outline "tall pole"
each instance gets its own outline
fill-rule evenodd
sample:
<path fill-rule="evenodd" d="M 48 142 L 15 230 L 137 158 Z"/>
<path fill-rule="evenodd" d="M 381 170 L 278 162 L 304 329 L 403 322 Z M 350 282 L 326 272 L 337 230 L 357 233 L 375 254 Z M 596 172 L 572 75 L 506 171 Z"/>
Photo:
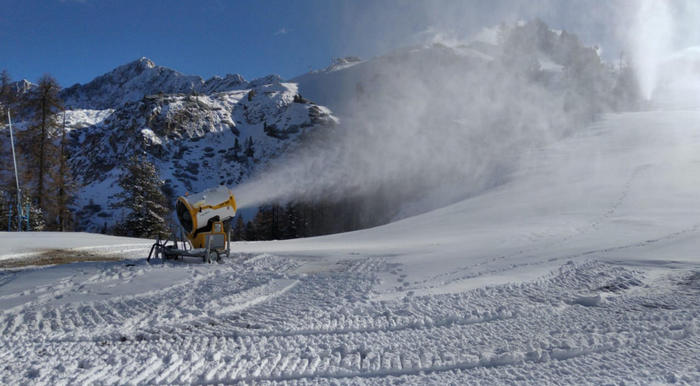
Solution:
<path fill-rule="evenodd" d="M 18 217 L 18 231 L 21 231 L 21 215 L 22 217 L 21 193 L 19 185 L 17 165 L 15 151 L 12 126 L 11 118 L 11 114 L 8 109 L 8 120 L 10 132 L 11 142 L 11 146 L 13 158 L 13 163 L 16 180 L 17 199 Z"/>
<path fill-rule="evenodd" d="M 64 194 L 65 196 L 65 167 L 64 148 L 65 144 L 66 122 L 66 110 L 64 107 L 63 116 L 63 124 L 61 140 L 60 153 L 60 166 L 59 177 L 60 181 L 59 194 L 59 224 L 61 232 L 65 231 L 64 225 L 65 221 L 64 217 L 65 211 L 64 205 L 65 203 Z"/>

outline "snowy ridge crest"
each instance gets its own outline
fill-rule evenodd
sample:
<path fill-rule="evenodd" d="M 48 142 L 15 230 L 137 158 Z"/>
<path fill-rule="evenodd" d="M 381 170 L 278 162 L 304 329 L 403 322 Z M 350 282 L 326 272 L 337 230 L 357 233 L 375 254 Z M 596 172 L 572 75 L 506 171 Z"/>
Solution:
<path fill-rule="evenodd" d="M 245 79 L 240 74 L 228 74 L 224 77 L 216 76 L 207 80 L 195 75 L 186 75 L 166 67 L 159 66 L 149 59 L 144 57 L 137 60 L 118 67 L 108 73 L 104 74 L 85 84 L 77 84 L 63 90 L 61 94 L 66 106 L 84 109 L 101 109 L 114 108 L 126 103 L 137 101 L 146 96 L 158 94 L 189 93 L 209 94 L 217 92 L 236 90 L 250 87 Z M 268 82 L 267 78 L 260 80 L 259 84 Z"/>

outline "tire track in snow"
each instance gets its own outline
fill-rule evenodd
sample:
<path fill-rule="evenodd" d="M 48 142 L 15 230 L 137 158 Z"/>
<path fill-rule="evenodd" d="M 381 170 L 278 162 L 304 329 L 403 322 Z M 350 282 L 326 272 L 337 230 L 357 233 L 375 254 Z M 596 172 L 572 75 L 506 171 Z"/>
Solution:
<path fill-rule="evenodd" d="M 281 277 L 270 260 L 268 271 L 258 264 L 255 277 L 244 269 L 207 274 L 183 295 L 186 304 L 178 312 L 202 317 L 184 322 L 177 316 L 169 315 L 167 309 L 181 303 L 159 293 L 118 302 L 94 302 L 87 307 L 90 327 L 75 335 L 66 323 L 61 334 L 34 326 L 10 341 L 0 339 L 0 349 L 8 352 L 7 369 L 21 369 L 29 362 L 33 381 L 40 383 L 71 383 L 88 382 L 114 375 L 113 380 L 136 379 L 143 383 L 326 382 L 388 382 L 399 379 L 412 383 L 424 383 L 432 377 L 455 377 L 455 383 L 466 383 L 472 376 L 497 382 L 514 382 L 513 372 L 528 369 L 544 381 L 556 381 L 562 372 L 572 374 L 591 363 L 590 372 L 603 362 L 622 370 L 615 376 L 623 376 L 633 370 L 623 362 L 632 356 L 654 367 L 690 377 L 688 359 L 700 349 L 696 323 L 700 315 L 700 293 L 691 274 L 668 278 L 671 288 L 659 288 L 640 272 L 594 261 L 579 265 L 568 264 L 547 277 L 530 283 L 489 287 L 456 294 L 411 297 L 410 301 L 370 301 L 366 296 L 375 282 L 374 271 L 389 268 L 360 261 L 340 264 L 347 269 L 307 275 Z M 125 321 L 110 310 L 111 306 L 131 317 L 155 314 L 135 335 L 103 334 Z M 30 308 L 18 313 L 28 320 L 80 316 L 79 307 L 73 316 L 69 307 L 56 314 L 44 306 L 39 317 Z M 9 385 L 25 379 L 26 371 L 0 371 L 0 381 Z M 593 308 L 576 303 L 577 295 L 609 294 Z M 58 372 L 41 370 L 44 362 L 66 367 Z M 214 312 L 227 301 L 233 308 L 218 313 Z M 259 297 L 266 298 L 240 308 L 237 306 Z M 669 307 L 647 308 L 652 301 Z M 644 379 L 657 380 L 651 375 Z"/>
<path fill-rule="evenodd" d="M 524 256 L 531 255 L 539 251 L 552 248 L 563 244 L 588 233 L 599 230 L 601 224 L 610 219 L 619 209 L 624 203 L 631 191 L 634 183 L 642 174 L 651 170 L 652 165 L 647 164 L 636 167 L 622 186 L 621 191 L 619 195 L 602 214 L 595 218 L 586 226 L 572 234 L 567 235 L 557 240 L 540 245 L 524 248 L 516 254 L 498 256 L 482 261 L 478 263 L 460 267 L 451 272 L 439 274 L 433 277 L 415 283 L 415 285 L 404 288 L 404 290 L 409 290 L 424 286 L 429 283 L 434 282 L 439 282 L 439 284 L 428 288 L 438 288 L 452 283 L 486 275 L 496 274 L 507 270 L 511 270 L 526 266 L 547 264 L 552 261 L 538 262 L 530 262 L 518 264 L 513 264 L 504 269 L 501 268 L 482 270 L 478 268 L 498 261 L 509 260 Z M 580 254 L 558 258 L 555 260 L 564 260 L 589 255 L 587 254 Z M 463 272 L 471 272 L 465 275 Z M 461 276 L 455 278 L 456 274 Z M 591 251 L 590 255 L 596 252 Z"/>

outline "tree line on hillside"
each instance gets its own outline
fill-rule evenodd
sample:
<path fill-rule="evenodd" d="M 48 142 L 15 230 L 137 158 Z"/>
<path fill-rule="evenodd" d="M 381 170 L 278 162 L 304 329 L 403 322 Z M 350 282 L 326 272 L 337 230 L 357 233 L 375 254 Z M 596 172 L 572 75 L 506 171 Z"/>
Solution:
<path fill-rule="evenodd" d="M 69 156 L 66 133 L 62 122 L 64 106 L 59 96 L 60 87 L 54 78 L 47 74 L 41 77 L 35 86 L 22 88 L 22 83 L 13 83 L 7 71 L 3 70 L 0 74 L 0 113 L 3 123 L 7 123 L 9 112 L 13 118 L 14 123 L 23 122 L 14 126 L 15 153 L 17 157 L 22 208 L 30 207 L 29 220 L 31 230 L 69 230 L 75 228 L 75 221 L 70 208 L 77 187 L 68 164 Z M 7 155 L 0 160 L 3 171 L 0 182 L 0 229 L 17 229 L 15 220 L 8 224 L 10 212 L 17 214 L 17 194 L 13 163 L 13 159 L 10 153 L 10 132 L 6 129 L 3 133 L 4 144 L 3 152 L 7 151 Z"/>
<path fill-rule="evenodd" d="M 49 74 L 42 76 L 35 86 L 24 82 L 13 82 L 7 71 L 3 70 L 0 74 L 0 119 L 7 128 L 8 112 L 12 116 L 19 185 L 21 193 L 19 198 L 23 213 L 29 207 L 29 224 L 22 220 L 22 230 L 43 231 L 69 231 L 79 229 L 79 221 L 72 209 L 80 183 L 71 173 L 69 139 L 65 124 L 65 107 L 59 95 L 61 88 L 56 80 Z M 122 191 L 115 196 L 119 200 L 115 208 L 122 209 L 122 216 L 116 225 L 110 228 L 110 233 L 141 237 L 153 237 L 166 234 L 167 223 L 166 219 L 171 210 L 162 190 L 163 184 L 154 165 L 142 156 L 135 155 L 129 160 L 119 181 Z M 11 151 L 9 130 L 3 130 L 3 155 L 0 159 L 0 230 L 18 230 L 18 197 Z"/>
<path fill-rule="evenodd" d="M 0 116 L 5 128 L 9 111 L 13 118 L 22 209 L 29 208 L 29 229 L 36 231 L 71 231 L 80 229 L 80 216 L 72 210 L 79 187 L 79 180 L 72 175 L 69 163 L 71 157 L 68 134 L 64 124 L 64 112 L 67 108 L 59 96 L 61 89 L 57 81 L 50 75 L 43 75 L 35 85 L 13 81 L 4 69 L 0 74 Z M 234 240 L 262 240 L 304 237 L 351 230 L 387 221 L 383 218 L 366 221 L 365 211 L 357 210 L 361 200 L 348 199 L 340 203 L 325 202 L 277 204 L 262 206 L 253 220 L 246 222 L 239 215 L 231 225 Z M 172 216 L 173 204 L 171 195 L 164 194 L 165 187 L 154 164 L 150 162 L 145 154 L 133 154 L 122 167 L 123 171 L 118 181 L 121 191 L 113 196 L 117 201 L 111 208 L 117 210 L 116 218 L 104 223 L 102 233 L 138 237 L 169 237 L 176 227 Z M 3 155 L 0 159 L 0 230 L 17 230 L 17 195 L 8 129 L 3 134 Z M 253 139 L 249 138 L 241 144 L 236 138 L 235 152 L 253 158 L 254 150 Z M 27 229 L 26 222 L 21 228 Z"/>
<path fill-rule="evenodd" d="M 51 75 L 43 75 L 35 85 L 13 81 L 4 69 L 0 74 L 0 119 L 5 129 L 9 111 L 12 115 L 21 193 L 21 207 L 29 209 L 29 229 L 36 231 L 67 231 L 80 230 L 80 215 L 72 210 L 79 187 L 79 180 L 71 174 L 69 136 L 64 124 L 64 110 L 69 109 L 60 98 L 61 87 Z M 382 223 L 389 219 L 385 216 L 378 218 L 367 213 L 386 213 L 378 210 L 363 210 L 365 199 L 348 198 L 339 202 L 317 202 L 262 205 L 253 219 L 247 222 L 239 215 L 230 225 L 234 240 L 262 240 L 304 237 L 347 231 Z M 173 207 L 172 194 L 165 194 L 166 187 L 155 165 L 149 161 L 147 155 L 138 153 L 131 156 L 122 167 L 123 171 L 118 180 L 121 191 L 114 195 L 116 202 L 112 207 L 116 212 L 116 217 L 104 223 L 101 233 L 137 237 L 170 237 L 176 228 L 172 213 Z M 2 130 L 4 155 L 0 159 L 0 230 L 17 230 L 17 195 L 8 129 Z M 247 157 L 254 157 L 253 139 L 249 138 L 241 144 L 237 139 L 233 150 Z M 21 230 L 28 229 L 25 222 Z"/>
<path fill-rule="evenodd" d="M 375 194 L 366 196 L 347 197 L 343 199 L 330 201 L 273 203 L 260 206 L 251 220 L 245 221 L 241 216 L 237 216 L 231 225 L 232 241 L 277 240 L 316 236 L 351 231 L 380 225 L 389 222 L 399 213 L 400 203 L 391 200 L 381 192 Z"/>

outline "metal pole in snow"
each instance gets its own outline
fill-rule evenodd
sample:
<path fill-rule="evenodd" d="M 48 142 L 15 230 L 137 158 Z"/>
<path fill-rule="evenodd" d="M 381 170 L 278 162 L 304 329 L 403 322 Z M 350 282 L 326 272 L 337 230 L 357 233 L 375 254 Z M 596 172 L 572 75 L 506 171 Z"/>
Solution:
<path fill-rule="evenodd" d="M 18 173 L 16 159 L 14 143 L 12 125 L 11 118 L 11 114 L 8 109 L 8 120 L 10 132 L 12 153 L 13 155 L 13 161 L 14 169 L 16 180 L 17 198 L 18 218 L 18 231 L 22 232 L 21 231 L 21 218 L 22 214 L 21 195 L 18 178 Z"/>

